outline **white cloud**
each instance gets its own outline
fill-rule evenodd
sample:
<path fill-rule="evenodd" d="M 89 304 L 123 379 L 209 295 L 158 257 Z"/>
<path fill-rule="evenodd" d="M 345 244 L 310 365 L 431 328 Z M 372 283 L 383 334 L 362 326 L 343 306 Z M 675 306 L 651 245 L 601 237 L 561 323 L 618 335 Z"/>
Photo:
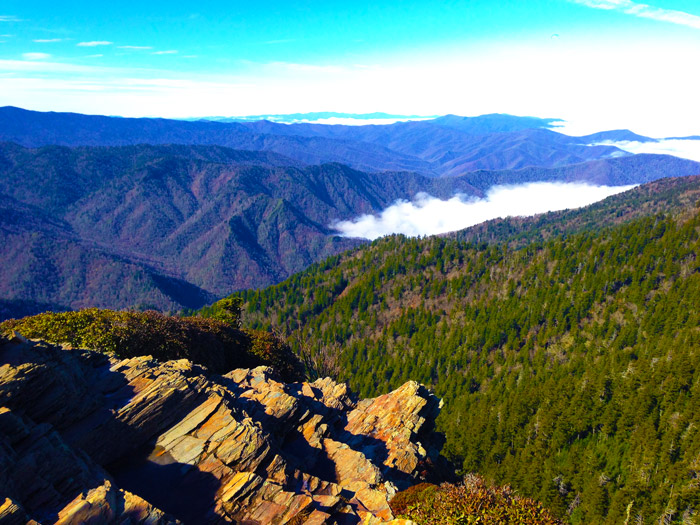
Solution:
<path fill-rule="evenodd" d="M 681 25 L 696 29 L 700 29 L 700 16 L 681 11 L 665 9 L 631 1 L 632 0 L 571 0 L 575 3 L 589 7 L 599 9 L 620 11 L 627 14 L 639 17 Z"/>
<path fill-rule="evenodd" d="M 179 52 L 176 50 L 166 50 L 162 51 L 156 51 L 151 54 L 155 55 L 161 55 L 176 54 Z"/>
<path fill-rule="evenodd" d="M 662 139 L 653 142 L 619 141 L 605 141 L 596 145 L 611 145 L 628 152 L 636 154 L 640 153 L 661 154 L 671 155 L 700 162 L 700 140 L 670 139 Z"/>
<path fill-rule="evenodd" d="M 27 53 L 23 53 L 22 56 L 25 60 L 45 60 L 51 57 L 51 55 L 46 53 L 33 52 L 29 52 Z"/>
<path fill-rule="evenodd" d="M 120 49 L 142 50 L 149 50 L 153 48 L 150 46 L 141 46 L 127 45 L 124 45 L 120 46 L 116 46 Z"/>
<path fill-rule="evenodd" d="M 60 42 L 64 39 L 58 38 L 55 38 L 51 39 L 34 39 L 33 42 L 38 43 L 55 43 Z"/>
<path fill-rule="evenodd" d="M 81 42 L 77 44 L 75 44 L 79 47 L 89 47 L 106 46 L 114 44 L 112 43 L 114 42 L 106 41 L 88 41 L 86 42 Z"/>
<path fill-rule="evenodd" d="M 442 200 L 423 193 L 417 195 L 412 202 L 400 200 L 377 215 L 364 215 L 353 220 L 338 222 L 332 225 L 342 236 L 374 239 L 388 234 L 401 233 L 410 236 L 432 235 L 460 230 L 498 217 L 519 216 L 529 216 L 550 211 L 582 207 L 603 199 L 607 197 L 630 189 L 635 186 L 594 186 L 583 183 L 554 183 L 536 182 L 513 186 L 495 186 L 489 189 L 485 199 L 467 198 L 461 195 L 457 195 L 448 200 Z"/>
<path fill-rule="evenodd" d="M 0 15 L 0 22 L 22 22 L 23 20 L 18 18 L 18 17 L 11 15 Z"/>

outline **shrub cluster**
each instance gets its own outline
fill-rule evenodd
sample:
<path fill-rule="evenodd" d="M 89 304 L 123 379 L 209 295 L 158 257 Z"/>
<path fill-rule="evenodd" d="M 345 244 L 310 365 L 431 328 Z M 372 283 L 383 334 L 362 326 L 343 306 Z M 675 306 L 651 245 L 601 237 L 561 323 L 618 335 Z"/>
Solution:
<path fill-rule="evenodd" d="M 415 521 L 420 525 L 441 525 L 446 524 L 463 525 L 472 524 L 487 525 L 491 524 L 546 525 L 554 525 L 562 523 L 534 500 L 516 496 L 509 487 L 496 487 L 488 485 L 481 476 L 467 475 L 461 484 L 452 484 L 446 483 L 439 486 L 426 483 L 419 484 L 404 491 L 397 493 L 390 503 L 392 510 L 398 517 Z"/>
<path fill-rule="evenodd" d="M 0 324 L 0 332 L 5 333 L 16 331 L 29 338 L 40 338 L 56 344 L 66 344 L 76 348 L 86 348 L 108 353 L 120 358 L 150 355 L 161 361 L 185 358 L 206 367 L 213 372 L 222 374 L 236 368 L 248 368 L 263 365 L 272 366 L 285 381 L 297 381 L 303 379 L 302 366 L 287 344 L 273 335 L 255 330 L 239 330 L 236 324 L 213 318 L 168 316 L 155 311 L 137 312 L 90 308 L 85 310 L 58 313 L 48 312 L 20 319 L 11 319 Z"/>

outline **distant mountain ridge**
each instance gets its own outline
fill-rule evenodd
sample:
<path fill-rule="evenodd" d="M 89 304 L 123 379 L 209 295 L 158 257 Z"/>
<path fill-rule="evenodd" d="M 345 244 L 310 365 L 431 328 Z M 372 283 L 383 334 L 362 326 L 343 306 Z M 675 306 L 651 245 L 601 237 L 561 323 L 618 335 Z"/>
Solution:
<path fill-rule="evenodd" d="M 614 142 L 628 141 L 637 142 L 657 142 L 657 139 L 652 138 L 639 135 L 629 130 L 623 129 L 625 130 L 613 130 L 594 133 L 585 136 L 577 137 L 584 143 L 589 144 L 593 144 L 607 141 Z"/>
<path fill-rule="evenodd" d="M 435 125 L 457 129 L 466 132 L 476 134 L 499 133 L 518 131 L 529 129 L 553 129 L 554 126 L 563 121 L 560 119 L 516 116 L 505 114 L 489 114 L 473 117 L 464 117 L 451 114 L 435 118 L 432 122 Z"/>
<path fill-rule="evenodd" d="M 10 107 L 0 108 L 0 141 L 14 142 L 29 147 L 56 144 L 70 146 L 102 146 L 131 145 L 143 143 L 158 144 L 220 145 L 236 149 L 274 152 L 307 164 L 338 162 L 363 171 L 413 171 L 428 176 L 458 176 L 477 169 L 518 169 L 531 166 L 556 167 L 629 154 L 613 146 L 588 146 L 578 139 L 544 129 L 556 120 L 502 115 L 488 115 L 472 118 L 448 116 L 432 120 L 401 122 L 389 125 L 352 126 L 312 124 L 283 124 L 266 121 L 244 122 L 183 121 L 163 119 L 139 119 L 93 116 L 68 113 L 41 113 Z"/>

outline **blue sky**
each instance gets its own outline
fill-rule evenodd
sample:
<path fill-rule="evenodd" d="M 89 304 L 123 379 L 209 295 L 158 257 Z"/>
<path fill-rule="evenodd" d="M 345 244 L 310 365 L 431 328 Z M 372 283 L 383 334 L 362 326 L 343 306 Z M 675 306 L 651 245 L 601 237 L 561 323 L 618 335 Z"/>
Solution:
<path fill-rule="evenodd" d="M 0 105 L 16 105 L 30 109 L 125 115 L 174 117 L 324 111 L 475 115 L 493 112 L 567 118 L 574 133 L 624 126 L 652 135 L 700 134 L 700 105 L 696 101 L 695 69 L 700 57 L 700 3 L 696 0 L 656 0 L 648 4 L 626 0 L 539 0 L 499 1 L 464 0 L 445 2 L 269 1 L 247 2 L 60 2 L 4 1 L 0 3 Z"/>

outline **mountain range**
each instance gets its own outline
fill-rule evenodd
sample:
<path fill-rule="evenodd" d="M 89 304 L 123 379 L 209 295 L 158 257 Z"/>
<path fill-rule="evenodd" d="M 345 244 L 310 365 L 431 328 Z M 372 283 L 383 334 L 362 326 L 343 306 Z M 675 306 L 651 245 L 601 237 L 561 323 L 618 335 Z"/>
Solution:
<path fill-rule="evenodd" d="M 199 307 L 234 290 L 274 284 L 324 258 L 361 244 L 362 240 L 338 237 L 331 224 L 369 213 L 377 213 L 399 199 L 410 199 L 421 191 L 442 199 L 458 194 L 480 196 L 492 185 L 537 181 L 581 181 L 612 185 L 641 183 L 669 175 L 686 175 L 700 172 L 698 163 L 666 156 L 642 155 L 611 158 L 558 168 L 529 168 L 520 170 L 478 171 L 459 177 L 428 177 L 412 172 L 362 172 L 338 163 L 310 166 L 273 152 L 240 151 L 214 145 L 154 145 L 83 147 L 47 146 L 33 149 L 6 142 L 0 145 L 1 249 L 5 266 L 0 282 L 1 307 L 5 317 L 49 308 L 58 310 L 88 306 L 157 308 L 165 311 Z"/>
<path fill-rule="evenodd" d="M 366 242 L 338 237 L 332 223 L 379 212 L 399 199 L 409 200 L 422 192 L 444 199 L 457 194 L 480 197 L 493 185 L 541 181 L 583 182 L 608 185 L 638 184 L 664 177 L 700 174 L 700 163 L 661 155 L 629 155 L 612 147 L 591 147 L 549 129 L 555 120 L 497 115 L 469 118 L 448 115 L 437 119 L 380 126 L 336 126 L 305 124 L 190 122 L 161 119 L 132 119 L 59 113 L 40 113 L 8 107 L 0 109 L 0 138 L 11 142 L 0 143 L 0 232 L 4 270 L 0 279 L 0 316 L 7 317 L 47 309 L 59 310 L 86 306 L 155 308 L 165 310 L 199 307 L 235 290 L 272 285 L 324 258 Z M 592 141 L 629 136 L 627 132 L 607 132 L 587 138 Z"/>
<path fill-rule="evenodd" d="M 430 176 L 456 176 L 478 169 L 498 170 L 523 168 L 528 166 L 555 167 L 630 154 L 611 146 L 592 145 L 581 138 L 570 137 L 545 128 L 551 125 L 552 119 L 490 115 L 472 118 L 448 116 L 426 121 L 399 122 L 391 125 L 337 126 L 314 124 L 284 124 L 267 121 L 245 122 L 184 121 L 161 119 L 138 119 L 95 116 L 66 113 L 40 113 L 4 106 L 0 111 L 0 141 L 14 142 L 29 147 L 48 145 L 85 146 L 109 146 L 142 144 L 177 144 L 220 145 L 235 149 L 276 152 L 307 164 L 338 162 L 363 171 L 407 170 Z"/>

